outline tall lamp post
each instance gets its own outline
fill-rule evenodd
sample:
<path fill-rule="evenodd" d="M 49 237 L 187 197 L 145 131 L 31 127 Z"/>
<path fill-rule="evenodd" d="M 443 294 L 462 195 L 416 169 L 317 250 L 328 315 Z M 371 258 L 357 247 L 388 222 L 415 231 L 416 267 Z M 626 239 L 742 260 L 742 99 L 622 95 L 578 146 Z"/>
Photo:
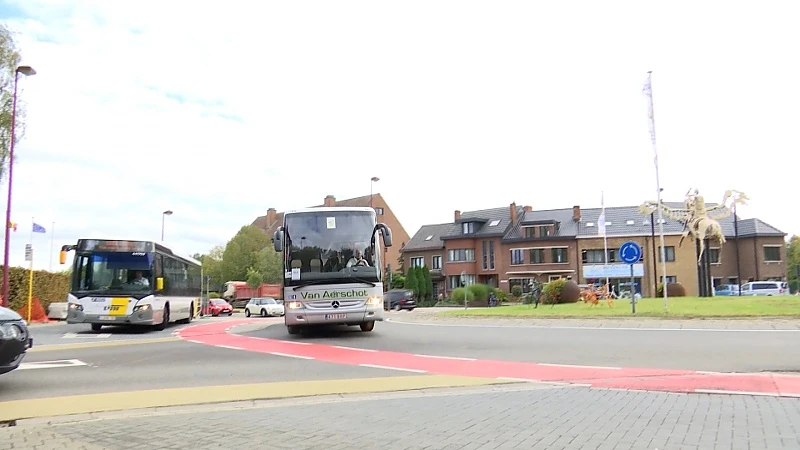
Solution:
<path fill-rule="evenodd" d="M 8 193 L 6 215 L 3 273 L 2 292 L 2 297 L 0 300 L 0 306 L 8 306 L 9 280 L 9 260 L 10 232 L 12 193 L 14 152 L 15 144 L 15 133 L 18 85 L 19 75 L 32 76 L 37 73 L 31 66 L 18 66 L 15 70 L 14 88 L 12 108 L 11 127 L 11 139 L 8 158 Z"/>
<path fill-rule="evenodd" d="M 372 209 L 373 205 L 373 189 L 374 183 L 379 181 L 381 179 L 378 177 L 373 177 L 371 178 L 370 197 L 370 206 Z"/>
<path fill-rule="evenodd" d="M 162 218 L 161 237 L 161 241 L 164 242 L 164 237 L 165 221 L 165 217 L 173 214 L 173 210 L 167 210 L 163 212 L 162 213 Z"/>

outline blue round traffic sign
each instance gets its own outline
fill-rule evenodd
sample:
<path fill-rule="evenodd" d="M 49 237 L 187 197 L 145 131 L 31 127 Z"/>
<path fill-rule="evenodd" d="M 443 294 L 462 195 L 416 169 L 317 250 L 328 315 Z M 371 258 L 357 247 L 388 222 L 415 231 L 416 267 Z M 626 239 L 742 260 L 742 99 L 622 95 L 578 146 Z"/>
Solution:
<path fill-rule="evenodd" d="M 622 261 L 623 262 L 630 265 L 637 263 L 640 261 L 642 255 L 642 251 L 640 246 L 636 242 L 632 241 L 627 241 L 620 246 L 619 252 L 619 256 Z"/>

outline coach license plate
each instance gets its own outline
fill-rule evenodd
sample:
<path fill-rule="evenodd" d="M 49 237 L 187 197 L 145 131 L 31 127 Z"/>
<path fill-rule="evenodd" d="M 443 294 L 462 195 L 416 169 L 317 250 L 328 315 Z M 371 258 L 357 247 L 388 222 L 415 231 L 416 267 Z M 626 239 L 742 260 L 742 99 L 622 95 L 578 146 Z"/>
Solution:
<path fill-rule="evenodd" d="M 116 320 L 116 318 L 112 316 L 100 316 L 100 320 L 107 321 L 112 321 Z"/>
<path fill-rule="evenodd" d="M 326 315 L 325 316 L 325 320 L 338 319 L 344 319 L 346 318 L 346 314 L 328 314 Z"/>

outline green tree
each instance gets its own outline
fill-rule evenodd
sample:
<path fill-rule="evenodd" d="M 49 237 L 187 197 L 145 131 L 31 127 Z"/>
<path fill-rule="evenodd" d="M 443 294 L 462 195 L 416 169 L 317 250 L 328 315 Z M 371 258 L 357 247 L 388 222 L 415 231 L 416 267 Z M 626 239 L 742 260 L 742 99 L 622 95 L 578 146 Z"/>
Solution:
<path fill-rule="evenodd" d="M 15 72 L 21 61 L 21 54 L 14 39 L 14 33 L 6 26 L 0 23 L 0 180 L 4 177 L 7 169 L 8 159 L 10 148 Z M 23 137 L 25 126 L 25 107 L 24 102 L 19 97 L 17 102 L 15 144 Z"/>
<path fill-rule="evenodd" d="M 262 276 L 263 282 L 273 284 L 277 284 L 281 282 L 282 278 L 282 267 L 281 254 L 276 252 L 270 246 L 261 250 L 257 254 L 257 264 L 256 269 Z"/>
<path fill-rule="evenodd" d="M 426 265 L 423 272 L 423 277 L 425 287 L 426 297 L 429 301 L 433 299 L 433 284 L 430 270 Z"/>
<path fill-rule="evenodd" d="M 259 252 L 272 245 L 270 239 L 261 229 L 251 225 L 241 227 L 239 231 L 227 244 L 224 251 L 221 266 L 222 279 L 225 281 L 235 281 L 246 280 L 248 276 L 248 269 L 252 268 L 257 271 L 259 266 Z"/>
<path fill-rule="evenodd" d="M 791 237 L 787 246 L 787 279 L 789 280 L 791 289 L 796 293 L 800 288 L 800 236 L 794 236 Z"/>
<path fill-rule="evenodd" d="M 223 280 L 222 269 L 222 264 L 224 249 L 222 245 L 216 245 L 206 254 L 197 254 L 193 255 L 193 258 L 201 262 L 203 267 L 204 276 L 210 277 L 209 285 L 214 289 L 220 289 L 222 284 L 227 280 Z"/>
<path fill-rule="evenodd" d="M 262 284 L 263 280 L 263 276 L 260 272 L 255 269 L 251 267 L 247 269 L 247 273 L 246 280 L 247 285 L 252 288 L 256 288 Z"/>
<path fill-rule="evenodd" d="M 424 276 L 424 270 L 423 266 L 419 266 L 411 269 L 415 272 L 415 277 L 417 285 L 417 290 L 415 293 L 418 299 L 423 300 L 427 298 L 427 293 L 425 281 Z"/>
<path fill-rule="evenodd" d="M 418 285 L 416 275 L 416 271 L 412 267 L 408 272 L 405 279 L 404 288 L 413 291 L 415 295 L 419 292 Z"/>
<path fill-rule="evenodd" d="M 406 278 L 402 273 L 398 273 L 396 272 L 392 274 L 392 280 L 390 288 L 393 289 L 401 289 L 405 287 L 405 282 Z"/>

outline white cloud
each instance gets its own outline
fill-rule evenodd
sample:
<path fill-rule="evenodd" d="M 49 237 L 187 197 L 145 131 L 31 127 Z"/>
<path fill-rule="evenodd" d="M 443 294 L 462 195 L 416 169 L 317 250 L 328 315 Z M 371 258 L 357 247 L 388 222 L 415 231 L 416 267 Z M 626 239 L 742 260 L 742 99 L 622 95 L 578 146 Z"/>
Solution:
<path fill-rule="evenodd" d="M 83 237 L 121 234 L 158 239 L 163 209 L 176 211 L 167 221 L 167 240 L 189 254 L 223 242 L 269 207 L 283 209 L 320 203 L 327 193 L 343 198 L 368 194 L 371 176 L 381 176 L 377 187 L 412 235 L 421 224 L 451 220 L 453 209 L 468 210 L 517 203 L 542 208 L 599 205 L 599 190 L 605 189 L 606 204 L 636 204 L 655 195 L 655 179 L 641 87 L 647 71 L 652 69 L 662 182 L 669 199 L 679 200 L 690 186 L 696 186 L 712 201 L 730 187 L 747 192 L 753 203 L 743 211 L 791 233 L 800 233 L 789 207 L 793 167 L 798 167 L 796 124 L 800 122 L 798 72 L 791 55 L 800 33 L 791 20 L 792 4 L 744 8 L 721 3 L 618 4 L 509 2 L 500 4 L 461 2 L 403 2 L 401 7 L 379 2 L 229 2 L 225 5 L 182 1 L 162 2 L 7 0 L 21 12 L 5 19 L 19 33 L 25 61 L 40 73 L 23 81 L 22 97 L 28 106 L 28 132 L 19 146 L 15 173 L 13 219 L 22 225 L 12 239 L 12 264 L 21 264 L 31 216 L 46 226 L 56 221 L 56 247 Z M 36 236 L 37 268 L 47 268 L 48 237 Z"/>

